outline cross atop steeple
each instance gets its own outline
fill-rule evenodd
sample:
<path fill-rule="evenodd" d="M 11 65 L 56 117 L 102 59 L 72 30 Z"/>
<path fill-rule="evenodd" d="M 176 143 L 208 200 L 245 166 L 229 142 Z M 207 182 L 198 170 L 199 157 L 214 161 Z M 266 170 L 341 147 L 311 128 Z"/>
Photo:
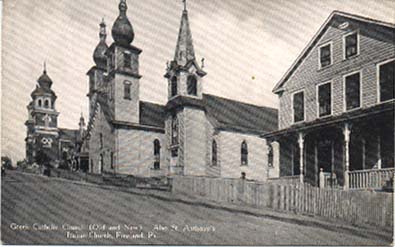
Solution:
<path fill-rule="evenodd" d="M 186 0 L 182 0 L 184 5 L 184 11 L 188 10 L 186 8 Z"/>
<path fill-rule="evenodd" d="M 46 61 L 44 61 L 43 66 L 43 70 L 45 74 L 46 72 Z"/>

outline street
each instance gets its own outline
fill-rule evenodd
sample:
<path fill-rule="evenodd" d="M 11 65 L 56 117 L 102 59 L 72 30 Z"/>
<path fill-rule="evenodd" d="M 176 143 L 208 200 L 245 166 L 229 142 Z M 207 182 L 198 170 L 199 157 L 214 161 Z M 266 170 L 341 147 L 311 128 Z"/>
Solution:
<path fill-rule="evenodd" d="M 212 245 L 216 244 L 227 245 L 388 245 L 391 241 L 387 239 L 374 238 L 366 236 L 362 233 L 356 234 L 297 224 L 245 214 L 241 212 L 234 212 L 168 200 L 163 200 L 147 195 L 141 195 L 102 188 L 96 186 L 73 183 L 69 181 L 8 171 L 7 175 L 2 180 L 2 219 L 1 234 L 2 242 L 6 244 L 93 244 L 100 245 L 119 244 L 128 245 L 145 244 Z"/>

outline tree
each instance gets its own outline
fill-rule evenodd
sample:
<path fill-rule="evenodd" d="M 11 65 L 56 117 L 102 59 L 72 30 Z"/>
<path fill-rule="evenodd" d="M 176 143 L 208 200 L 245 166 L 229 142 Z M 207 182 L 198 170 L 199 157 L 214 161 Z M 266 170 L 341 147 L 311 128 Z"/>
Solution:
<path fill-rule="evenodd" d="M 2 156 L 1 159 L 2 162 L 2 166 L 6 169 L 12 169 L 12 160 L 7 156 Z"/>

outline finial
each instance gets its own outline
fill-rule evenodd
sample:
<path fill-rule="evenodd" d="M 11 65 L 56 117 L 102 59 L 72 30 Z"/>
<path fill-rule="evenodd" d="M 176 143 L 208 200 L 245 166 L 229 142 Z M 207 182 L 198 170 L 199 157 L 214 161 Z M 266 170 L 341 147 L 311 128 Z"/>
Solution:
<path fill-rule="evenodd" d="M 187 8 L 186 5 L 186 0 L 182 0 L 184 5 L 184 11 L 188 10 L 185 8 Z"/>
<path fill-rule="evenodd" d="M 169 69 L 169 61 L 167 61 L 166 64 L 167 69 Z"/>
<path fill-rule="evenodd" d="M 43 71 L 46 75 L 47 70 L 46 72 L 46 61 L 44 61 L 43 65 L 43 69 L 44 69 Z"/>
<path fill-rule="evenodd" d="M 201 65 L 202 63 L 201 68 L 203 69 L 205 65 L 204 64 L 205 58 L 202 58 L 201 61 Z"/>

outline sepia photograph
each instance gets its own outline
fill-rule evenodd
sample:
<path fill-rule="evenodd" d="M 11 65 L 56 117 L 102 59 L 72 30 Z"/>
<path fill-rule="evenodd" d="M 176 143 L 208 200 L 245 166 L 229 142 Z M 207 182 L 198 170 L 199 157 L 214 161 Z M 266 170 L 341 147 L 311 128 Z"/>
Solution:
<path fill-rule="evenodd" d="M 0 240 L 2 245 L 59 245 L 136 246 L 140 245 L 219 246 L 394 246 L 395 103 L 395 2 L 391 0 L 93 0 L 2 0 L 1 9 L 1 225 Z"/>

